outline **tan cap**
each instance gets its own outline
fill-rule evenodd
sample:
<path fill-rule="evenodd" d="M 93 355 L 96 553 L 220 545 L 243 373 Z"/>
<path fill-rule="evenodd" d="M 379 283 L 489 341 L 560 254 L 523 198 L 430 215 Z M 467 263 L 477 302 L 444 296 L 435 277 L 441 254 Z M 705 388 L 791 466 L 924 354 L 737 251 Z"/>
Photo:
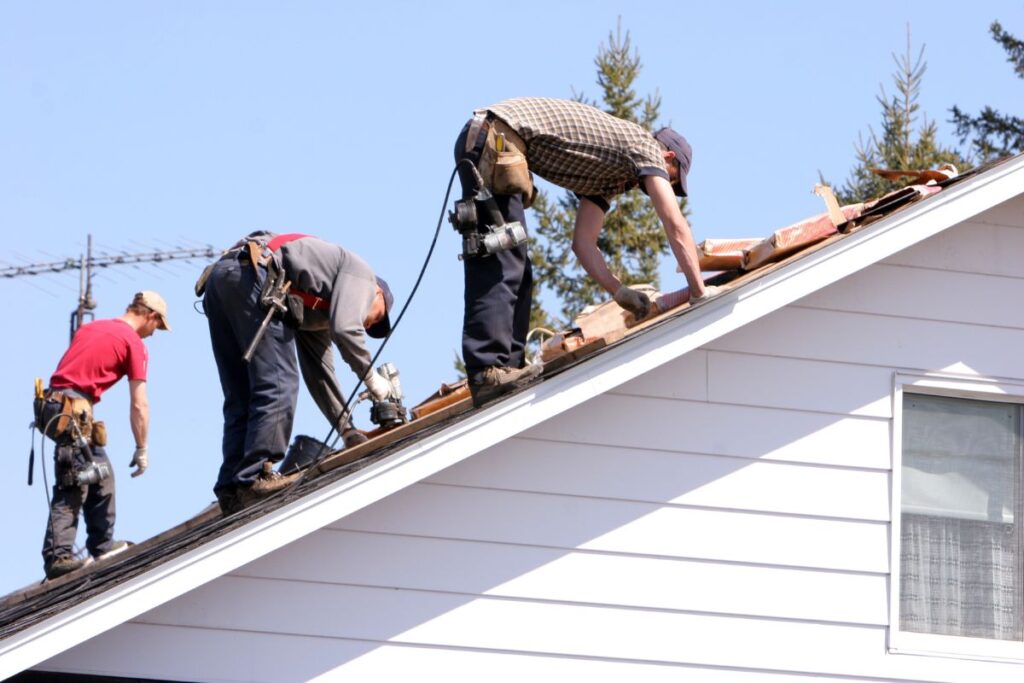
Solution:
<path fill-rule="evenodd" d="M 160 323 L 159 328 L 168 331 L 172 330 L 167 319 L 167 306 L 165 300 L 155 291 L 146 290 L 136 293 L 132 302 L 131 306 L 140 305 L 145 306 L 159 315 L 160 319 Z"/>

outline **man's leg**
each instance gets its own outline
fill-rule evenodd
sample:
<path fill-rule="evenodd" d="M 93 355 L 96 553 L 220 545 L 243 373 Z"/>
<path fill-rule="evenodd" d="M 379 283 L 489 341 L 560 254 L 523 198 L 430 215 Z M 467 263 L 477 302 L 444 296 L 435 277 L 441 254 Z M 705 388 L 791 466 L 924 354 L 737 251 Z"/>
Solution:
<path fill-rule="evenodd" d="M 55 468 L 58 478 L 53 487 L 49 517 L 45 533 L 42 552 L 45 571 L 49 577 L 53 566 L 68 565 L 69 570 L 82 565 L 78 563 L 76 567 L 70 565 L 74 560 L 73 548 L 77 532 L 78 517 L 81 509 L 84 496 L 84 487 L 62 487 L 59 482 L 59 468 Z"/>
<path fill-rule="evenodd" d="M 526 243 L 517 248 L 517 260 L 522 269 L 522 274 L 519 278 L 519 288 L 517 292 L 513 318 L 512 339 L 509 366 L 513 368 L 520 368 L 524 366 L 526 361 L 526 340 L 529 333 L 533 291 L 533 285 L 532 264 L 530 260 Z"/>
<path fill-rule="evenodd" d="M 250 295 L 249 282 L 243 280 L 243 267 L 252 270 L 252 266 L 240 264 L 237 255 L 222 258 L 214 267 L 208 280 L 204 302 L 204 309 L 207 315 L 212 347 L 224 398 L 223 411 L 222 463 L 213 490 L 223 513 L 230 514 L 241 509 L 233 479 L 243 458 L 247 428 L 249 396 L 248 371 L 242 358 L 247 340 L 238 337 L 232 319 L 232 311 L 246 306 Z"/>
<path fill-rule="evenodd" d="M 532 369 L 527 373 L 508 373 L 506 368 L 520 368 L 524 361 L 523 351 L 528 330 L 532 291 L 532 278 L 527 247 L 524 243 L 514 249 L 483 257 L 469 257 L 464 260 L 464 284 L 463 357 L 475 402 L 479 404 L 534 378 L 540 373 Z M 526 227 L 522 196 L 496 195 L 495 200 L 505 222 L 517 221 Z M 468 123 L 457 138 L 455 149 L 456 161 L 464 159 L 476 164 L 481 148 L 480 139 L 472 151 L 466 152 L 465 148 L 469 127 Z M 463 162 L 458 169 L 464 200 L 475 195 L 475 177 Z M 479 220 L 477 230 L 483 234 L 487 228 L 485 207 L 477 205 Z"/>
<path fill-rule="evenodd" d="M 105 464 L 110 470 L 110 475 L 96 484 L 88 486 L 83 506 L 83 514 L 86 524 L 87 538 L 86 547 L 94 558 L 109 552 L 112 548 L 114 541 L 114 526 L 116 518 L 115 491 L 115 482 L 113 470 L 104 448 L 93 446 L 93 460 L 98 464 Z"/>
<path fill-rule="evenodd" d="M 299 374 L 294 343 L 295 331 L 276 319 L 270 324 L 248 367 L 248 378 L 250 396 L 244 456 L 235 477 L 236 486 L 250 485 L 257 480 L 266 462 L 274 463 L 283 459 L 291 435 L 299 386 Z"/>
<path fill-rule="evenodd" d="M 464 263 L 464 298 L 463 357 L 468 373 L 480 372 L 489 367 L 507 367 L 510 363 L 512 351 L 514 316 L 523 273 L 523 262 L 526 252 L 524 244 L 519 249 L 486 257 L 465 258 Z M 525 214 L 520 196 L 495 195 L 499 210 L 506 221 L 520 221 L 525 226 Z M 457 138 L 455 148 L 456 163 L 463 159 L 474 164 L 478 162 L 485 133 L 481 134 L 473 149 L 466 153 L 466 140 L 469 130 L 468 122 Z M 457 167 L 464 200 L 474 196 L 476 189 L 474 175 L 464 162 Z M 486 232 L 485 208 L 477 204 L 478 213 L 481 217 L 477 227 L 480 232 Z"/>
<path fill-rule="evenodd" d="M 221 469 L 215 491 L 250 486 L 259 479 L 266 461 L 275 462 L 283 458 L 291 433 L 298 390 L 298 369 L 294 346 L 294 331 L 275 318 L 271 321 L 250 362 L 246 364 L 241 357 L 256 334 L 266 314 L 259 304 L 259 296 L 266 270 L 261 267 L 257 271 L 250 263 L 229 257 L 221 260 L 214 269 L 207 284 L 206 301 L 212 340 L 225 397 L 224 464 Z"/>

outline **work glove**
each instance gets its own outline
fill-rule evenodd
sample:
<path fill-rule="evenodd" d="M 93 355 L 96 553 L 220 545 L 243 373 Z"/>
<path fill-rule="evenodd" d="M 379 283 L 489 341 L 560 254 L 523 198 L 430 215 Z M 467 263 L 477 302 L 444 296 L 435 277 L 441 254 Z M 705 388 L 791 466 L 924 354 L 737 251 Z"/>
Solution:
<path fill-rule="evenodd" d="M 370 395 L 375 402 L 383 401 L 389 398 L 391 391 L 391 383 L 377 372 L 371 368 L 366 374 L 364 378 L 364 382 Z"/>
<path fill-rule="evenodd" d="M 721 289 L 719 286 L 705 285 L 705 291 L 703 296 L 697 297 L 690 297 L 689 303 L 692 305 L 706 300 L 720 293 Z"/>
<path fill-rule="evenodd" d="M 145 446 L 136 447 L 133 457 L 128 466 L 138 468 L 130 474 L 132 478 L 138 477 L 144 473 L 148 467 L 148 452 Z"/>
<path fill-rule="evenodd" d="M 614 295 L 614 301 L 627 311 L 631 312 L 636 320 L 641 320 L 647 316 L 650 310 L 651 302 L 648 296 L 644 293 L 631 288 L 625 285 L 621 285 Z"/>

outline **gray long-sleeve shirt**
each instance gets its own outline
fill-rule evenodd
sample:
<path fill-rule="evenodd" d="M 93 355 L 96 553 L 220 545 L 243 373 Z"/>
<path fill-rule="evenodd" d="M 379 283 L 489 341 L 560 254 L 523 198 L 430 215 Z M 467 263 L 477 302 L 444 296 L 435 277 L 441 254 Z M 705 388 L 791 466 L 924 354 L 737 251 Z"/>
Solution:
<path fill-rule="evenodd" d="M 347 419 L 342 414 L 344 399 L 334 369 L 331 340 L 337 345 L 342 358 L 357 376 L 362 378 L 371 367 L 371 357 L 366 347 L 364 322 L 372 307 L 376 294 L 376 278 L 368 264 L 358 256 L 338 245 L 313 237 L 304 237 L 286 243 L 275 253 L 274 258 L 292 284 L 293 289 L 301 290 L 329 302 L 327 310 L 321 311 L 305 308 L 303 324 L 297 335 L 298 356 L 304 380 L 315 402 L 330 422 L 342 430 Z"/>

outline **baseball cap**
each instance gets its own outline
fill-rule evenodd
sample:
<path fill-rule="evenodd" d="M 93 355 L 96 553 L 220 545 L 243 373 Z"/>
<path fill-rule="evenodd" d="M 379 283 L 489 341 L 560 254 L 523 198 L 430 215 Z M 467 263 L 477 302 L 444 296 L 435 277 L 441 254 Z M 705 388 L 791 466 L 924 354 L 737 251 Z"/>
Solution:
<path fill-rule="evenodd" d="M 392 308 L 394 300 L 392 293 L 384 278 L 376 277 L 376 283 L 381 289 L 383 293 L 385 305 L 385 314 L 381 319 L 366 329 L 366 334 L 371 337 L 379 339 L 386 337 L 391 332 L 390 312 Z"/>
<path fill-rule="evenodd" d="M 171 328 L 167 320 L 167 306 L 165 301 L 156 291 L 145 290 L 135 294 L 131 306 L 142 305 L 157 313 L 160 319 L 159 328 L 170 332 Z"/>
<path fill-rule="evenodd" d="M 664 127 L 654 134 L 655 139 L 664 145 L 671 151 L 675 153 L 680 169 L 679 180 L 674 186 L 676 196 L 688 197 L 687 184 L 687 177 L 692 161 L 692 149 L 685 137 L 668 127 Z"/>

